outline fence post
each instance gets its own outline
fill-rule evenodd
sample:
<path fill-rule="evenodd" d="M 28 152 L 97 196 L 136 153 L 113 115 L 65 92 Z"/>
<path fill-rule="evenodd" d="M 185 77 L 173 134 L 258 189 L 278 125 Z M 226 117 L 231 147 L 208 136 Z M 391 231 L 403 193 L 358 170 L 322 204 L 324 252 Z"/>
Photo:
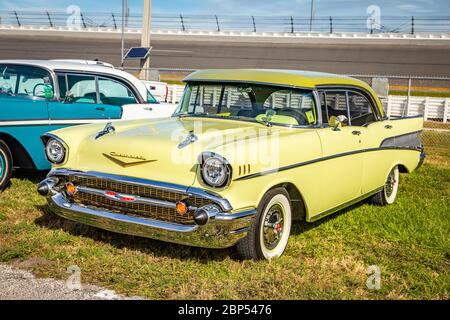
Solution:
<path fill-rule="evenodd" d="M 411 93 L 412 79 L 410 78 L 408 78 L 408 93 L 406 107 L 406 112 L 405 116 L 409 116 L 409 112 L 411 99 Z"/>
<path fill-rule="evenodd" d="M 81 12 L 80 11 L 81 21 L 82 19 L 83 28 L 86 29 L 86 25 L 83 13 Z"/>
<path fill-rule="evenodd" d="M 411 21 L 411 34 L 414 35 L 415 33 L 415 20 L 414 16 L 412 16 Z"/>
<path fill-rule="evenodd" d="M 18 15 L 16 11 L 14 11 L 14 13 L 16 20 L 18 26 L 21 27 L 21 25 Z"/>
<path fill-rule="evenodd" d="M 444 117 L 443 122 L 446 123 L 447 123 L 447 120 L 449 111 L 450 99 L 448 98 L 445 99 L 444 108 L 444 112 L 443 119 Z"/>
<path fill-rule="evenodd" d="M 216 14 L 215 17 L 217 27 L 217 31 L 220 32 L 221 31 L 218 17 Z"/>
<path fill-rule="evenodd" d="M 253 27 L 255 34 L 257 32 L 256 25 L 255 17 L 253 15 L 252 17 Z"/>
<path fill-rule="evenodd" d="M 426 97 L 425 99 L 424 114 L 424 121 L 427 121 L 428 119 L 429 103 L 429 97 Z"/>
<path fill-rule="evenodd" d="M 334 33 L 333 32 L 333 20 L 331 15 L 329 19 L 330 21 L 330 34 Z"/>
<path fill-rule="evenodd" d="M 387 104 L 387 116 L 389 119 L 391 115 L 392 105 L 392 96 L 390 95 L 388 95 Z"/>
<path fill-rule="evenodd" d="M 50 27 L 53 28 L 53 24 L 49 13 L 48 10 L 46 13 L 49 21 Z"/>
<path fill-rule="evenodd" d="M 181 13 L 180 16 L 180 20 L 182 28 L 182 31 L 186 31 L 184 20 L 183 16 L 182 15 Z"/>
<path fill-rule="evenodd" d="M 117 26 L 115 16 L 113 12 L 112 15 L 113 23 L 115 30 L 117 30 Z"/>
<path fill-rule="evenodd" d="M 291 33 L 294 33 L 294 21 L 293 16 L 290 17 L 291 25 Z"/>

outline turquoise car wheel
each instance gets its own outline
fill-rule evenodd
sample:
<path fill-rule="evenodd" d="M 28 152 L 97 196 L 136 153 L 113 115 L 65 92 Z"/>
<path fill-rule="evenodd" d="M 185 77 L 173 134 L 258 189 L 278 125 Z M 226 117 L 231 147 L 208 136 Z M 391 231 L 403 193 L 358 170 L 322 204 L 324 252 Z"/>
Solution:
<path fill-rule="evenodd" d="M 0 192 L 8 186 L 12 171 L 12 158 L 11 153 L 8 147 L 4 142 L 0 140 Z"/>

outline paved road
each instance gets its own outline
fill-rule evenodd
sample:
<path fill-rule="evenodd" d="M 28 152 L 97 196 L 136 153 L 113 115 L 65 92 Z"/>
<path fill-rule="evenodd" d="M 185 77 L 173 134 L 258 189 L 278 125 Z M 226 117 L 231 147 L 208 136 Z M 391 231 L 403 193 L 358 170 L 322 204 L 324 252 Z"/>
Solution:
<path fill-rule="evenodd" d="M 0 264 L 0 300 L 120 300 L 139 299 L 137 298 L 129 298 L 118 295 L 113 291 L 106 290 L 98 287 L 85 285 L 82 286 L 81 290 L 72 290 L 68 288 L 65 281 L 49 279 L 37 279 L 29 272 Z"/>
<path fill-rule="evenodd" d="M 383 43 L 371 44 L 365 43 L 327 44 L 325 40 L 318 43 L 304 42 L 297 40 L 293 43 L 279 42 L 279 43 L 219 40 L 211 41 L 194 40 L 178 36 L 170 40 L 166 37 L 154 37 L 152 44 L 154 48 L 152 66 L 158 68 L 187 68 L 191 69 L 208 68 L 236 68 L 240 67 L 261 68 L 304 69 L 350 74 L 373 74 L 429 76 L 450 76 L 450 44 L 433 44 L 429 42 L 422 45 L 404 43 L 400 45 L 394 41 L 389 44 Z M 47 59 L 52 58 L 73 58 L 92 59 L 96 58 L 119 65 L 120 40 L 118 36 L 90 37 L 44 36 L 20 36 L 0 33 L 0 59 L 23 58 Z M 138 35 L 127 41 L 127 46 L 139 45 Z"/>

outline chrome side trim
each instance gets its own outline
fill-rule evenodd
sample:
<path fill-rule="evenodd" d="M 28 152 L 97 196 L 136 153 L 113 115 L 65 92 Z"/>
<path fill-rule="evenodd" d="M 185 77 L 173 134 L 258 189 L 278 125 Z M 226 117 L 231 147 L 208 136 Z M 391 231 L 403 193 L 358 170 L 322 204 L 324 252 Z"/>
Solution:
<path fill-rule="evenodd" d="M 237 181 L 246 180 L 263 176 L 275 173 L 292 169 L 308 165 L 314 164 L 319 162 L 331 160 L 337 158 L 358 154 L 368 152 L 382 151 L 391 150 L 399 150 L 414 151 L 421 152 L 423 148 L 421 147 L 415 147 L 389 146 L 384 147 L 364 149 L 347 152 L 319 158 L 308 161 L 303 162 L 290 165 L 266 171 L 252 174 L 247 176 L 239 177 L 233 181 Z"/>
<path fill-rule="evenodd" d="M 74 175 L 83 177 L 104 179 L 116 182 L 126 183 L 170 191 L 181 193 L 190 196 L 194 196 L 204 198 L 212 201 L 220 206 L 222 210 L 228 212 L 233 210 L 233 208 L 229 202 L 229 201 L 212 192 L 198 188 L 162 182 L 144 179 L 140 178 L 116 175 L 92 171 L 86 172 L 67 169 L 52 169 L 48 175 L 48 177 L 57 176 L 67 176 Z"/>

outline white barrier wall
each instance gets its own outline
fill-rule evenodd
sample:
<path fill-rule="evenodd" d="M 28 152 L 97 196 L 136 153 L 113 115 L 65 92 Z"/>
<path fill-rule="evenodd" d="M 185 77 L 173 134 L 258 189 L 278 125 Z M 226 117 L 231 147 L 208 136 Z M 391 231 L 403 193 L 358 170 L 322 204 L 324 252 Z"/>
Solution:
<path fill-rule="evenodd" d="M 425 121 L 430 120 L 446 122 L 450 120 L 450 98 L 415 97 L 411 97 L 408 101 L 408 97 L 404 96 L 390 96 L 386 99 L 384 99 L 386 112 L 388 116 L 396 117 L 401 116 L 409 116 L 424 115 Z M 182 97 L 184 90 L 184 86 L 180 85 L 169 85 L 169 90 L 168 103 L 179 103 Z"/>

